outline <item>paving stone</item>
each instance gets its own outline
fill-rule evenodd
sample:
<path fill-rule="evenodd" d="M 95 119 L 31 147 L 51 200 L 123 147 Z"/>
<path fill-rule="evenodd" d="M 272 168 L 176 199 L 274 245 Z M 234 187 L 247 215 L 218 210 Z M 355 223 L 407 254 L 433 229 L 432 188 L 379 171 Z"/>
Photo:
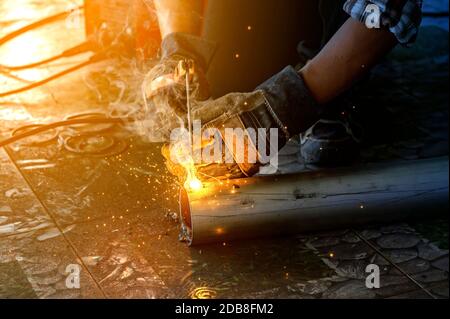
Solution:
<path fill-rule="evenodd" d="M 8 236 L 21 233 L 32 232 L 44 228 L 53 226 L 53 224 L 36 197 L 30 189 L 26 182 L 10 160 L 4 149 L 0 149 L 0 171 L 4 171 L 6 175 L 0 174 L 0 236 Z M 23 197 L 16 198 L 16 192 Z"/>
<path fill-rule="evenodd" d="M 342 244 L 331 248 L 327 250 L 324 248 L 322 248 L 322 252 L 328 255 L 330 259 L 343 260 L 359 260 L 367 258 L 371 256 L 373 252 L 366 244 L 362 243 L 358 243 L 354 244 Z"/>
<path fill-rule="evenodd" d="M 419 158 L 418 151 L 414 149 L 403 148 L 399 148 L 394 151 L 394 154 L 398 156 L 400 158 L 407 160 L 415 160 Z"/>
<path fill-rule="evenodd" d="M 279 167 L 284 167 L 282 166 L 288 165 L 293 163 L 297 163 L 297 156 L 295 155 L 282 155 L 278 156 L 278 163 Z"/>
<path fill-rule="evenodd" d="M 341 230 L 336 230 L 332 231 L 322 232 L 315 234 L 314 235 L 319 238 L 326 237 L 340 237 L 344 235 L 350 231 L 347 229 L 343 229 Z"/>
<path fill-rule="evenodd" d="M 391 225 L 387 225 L 380 228 L 380 231 L 385 234 L 400 233 L 416 233 L 416 231 L 408 225 L 406 224 L 395 224 Z"/>
<path fill-rule="evenodd" d="M 304 164 L 297 162 L 293 162 L 293 163 L 281 166 L 278 167 L 279 172 L 282 174 L 288 174 L 299 173 L 305 171 L 309 171 L 305 166 Z"/>
<path fill-rule="evenodd" d="M 326 247 L 331 247 L 339 244 L 340 242 L 339 238 L 335 237 L 324 237 L 312 241 L 307 244 L 309 244 L 316 249 Z"/>
<path fill-rule="evenodd" d="M 413 276 L 416 280 L 422 283 L 430 283 L 437 282 L 445 280 L 448 280 L 448 273 L 445 272 L 440 270 L 431 270 L 424 273 L 421 273 Z"/>
<path fill-rule="evenodd" d="M 342 262 L 339 262 L 339 263 L 335 269 L 336 273 L 340 276 L 351 279 L 361 279 L 366 278 L 367 275 L 365 271 L 367 264 L 367 263 L 355 261 L 346 261 Z"/>
<path fill-rule="evenodd" d="M 335 270 L 336 269 L 337 269 L 339 262 L 339 260 L 335 259 L 326 258 L 322 258 L 323 263 L 331 269 Z M 344 278 L 343 276 L 342 278 Z"/>
<path fill-rule="evenodd" d="M 383 286 L 375 291 L 378 297 L 379 296 L 383 298 L 387 298 L 391 297 L 396 296 L 414 291 L 418 289 L 417 285 L 416 285 L 410 281 L 406 281 L 398 285 L 392 285 L 384 287 Z"/>
<path fill-rule="evenodd" d="M 0 214 L 9 214 L 13 212 L 10 206 L 0 206 Z"/>
<path fill-rule="evenodd" d="M 446 255 L 448 256 L 448 251 L 442 250 L 441 250 L 432 244 L 428 243 L 420 243 L 417 248 L 418 250 L 418 256 L 423 259 L 430 261 L 432 261 Z"/>
<path fill-rule="evenodd" d="M 66 284 L 65 283 L 66 276 L 61 275 L 58 271 L 56 271 L 51 274 L 47 274 L 44 276 L 34 276 L 33 280 L 35 284 L 40 285 L 52 285 L 52 286 L 57 284 L 59 282 Z"/>
<path fill-rule="evenodd" d="M 9 235 L 15 232 L 16 232 L 16 230 L 20 224 L 21 223 L 12 223 L 8 224 L 0 226 L 0 235 Z"/>
<path fill-rule="evenodd" d="M 400 143 L 398 144 L 406 148 L 411 149 L 421 149 L 425 144 L 424 142 L 416 139 L 412 140 L 398 142 Z"/>
<path fill-rule="evenodd" d="M 381 237 L 377 240 L 377 244 L 382 248 L 387 249 L 403 249 L 415 247 L 420 241 L 419 237 L 415 235 L 405 234 L 391 234 L 389 235 L 385 235 Z"/>
<path fill-rule="evenodd" d="M 79 299 L 82 297 L 79 291 L 75 289 L 69 290 L 65 289 L 67 290 L 57 290 L 53 293 L 48 295 L 47 298 L 48 299 L 55 299 L 59 300 L 64 299 Z"/>
<path fill-rule="evenodd" d="M 394 263 L 396 264 L 406 262 L 414 259 L 417 258 L 418 254 L 416 250 L 412 249 L 397 249 L 393 250 L 384 250 L 383 253 L 387 257 Z M 379 255 L 377 255 L 374 261 L 375 264 L 380 265 L 389 265 L 389 262 L 385 259 Z"/>
<path fill-rule="evenodd" d="M 354 260 L 352 261 L 340 261 L 335 268 L 336 273 L 340 276 L 347 278 L 354 279 L 363 279 L 367 278 L 368 274 L 366 271 L 366 267 L 368 266 L 369 262 L 362 260 Z M 388 272 L 389 268 L 385 266 L 380 267 L 380 272 L 382 275 Z"/>
<path fill-rule="evenodd" d="M 371 240 L 379 238 L 382 235 L 379 231 L 375 230 L 364 230 L 359 233 L 363 238 L 365 238 L 367 240 Z"/>
<path fill-rule="evenodd" d="M 380 284 L 381 288 L 386 287 L 404 284 L 411 281 L 406 277 L 403 275 L 393 275 L 389 274 L 381 277 L 380 278 Z"/>
<path fill-rule="evenodd" d="M 2 248 L 6 247 L 11 250 L 14 258 L 38 298 L 48 298 L 59 290 L 69 290 L 65 284 L 65 280 L 68 274 L 66 271 L 68 265 L 80 263 L 75 254 L 73 254 L 65 240 L 60 237 L 53 238 L 43 242 L 31 237 L 20 238 L 21 235 L 14 235 L 10 237 L 0 239 L 0 256 L 2 253 Z M 81 268 L 80 276 L 80 283 L 81 287 L 78 291 L 79 297 L 92 298 L 97 298 L 103 295 L 97 288 L 91 276 Z"/>
<path fill-rule="evenodd" d="M 85 256 L 87 257 L 82 257 L 82 261 L 83 261 L 85 265 L 90 266 L 95 266 L 104 258 L 101 256 Z"/>
<path fill-rule="evenodd" d="M 439 141 L 441 142 L 436 142 L 430 145 L 426 145 L 419 153 L 419 157 L 422 158 L 427 158 L 443 156 L 447 155 L 449 152 L 449 146 L 448 141 Z"/>
<path fill-rule="evenodd" d="M 448 282 L 447 282 L 442 285 L 440 285 L 436 287 L 431 288 L 431 292 L 438 296 L 445 298 L 449 298 L 449 286 Z"/>
<path fill-rule="evenodd" d="M 361 239 L 353 233 L 350 232 L 341 237 L 341 239 L 342 241 L 348 243 L 357 243 L 361 241 Z"/>
<path fill-rule="evenodd" d="M 334 275 L 334 276 L 323 279 L 324 280 L 334 283 L 340 283 L 348 281 L 348 279 L 337 275 Z"/>
<path fill-rule="evenodd" d="M 4 192 L 5 197 L 13 199 L 17 199 L 22 198 L 30 194 L 31 193 L 29 189 L 25 189 L 19 188 L 21 189 L 15 188 L 13 188 L 8 190 Z"/>
<path fill-rule="evenodd" d="M 406 273 L 411 275 L 421 273 L 426 271 L 430 269 L 430 265 L 429 261 L 418 259 L 419 258 L 412 260 L 398 264 L 399 267 Z M 391 273 L 394 275 L 401 275 L 401 274 L 396 268 L 392 268 Z"/>
<path fill-rule="evenodd" d="M 316 295 L 321 294 L 327 290 L 328 290 L 332 283 L 328 281 L 318 280 L 313 280 L 315 281 L 310 281 L 306 283 L 302 283 L 295 285 L 295 289 L 301 292 L 302 293 L 310 295 Z"/>
<path fill-rule="evenodd" d="M 61 263 L 61 259 L 59 257 L 55 257 L 51 259 L 44 255 L 45 256 L 32 258 L 25 258 L 21 260 L 22 268 L 28 273 L 32 275 L 37 275 L 37 276 L 51 273 L 56 270 Z"/>
<path fill-rule="evenodd" d="M 417 290 L 403 294 L 398 295 L 388 298 L 391 299 L 432 299 L 431 297 L 422 290 Z"/>
<path fill-rule="evenodd" d="M 38 298 L 30 283 L 27 279 L 26 275 L 23 271 L 18 263 L 14 259 L 14 261 L 4 263 L 0 263 L 0 299 L 19 298 L 27 298 L 25 299 Z"/>
<path fill-rule="evenodd" d="M 8 220 L 8 217 L 4 216 L 0 216 L 0 225 L 4 223 Z"/>
<path fill-rule="evenodd" d="M 275 296 L 280 295 L 280 288 L 272 288 L 274 289 L 270 289 L 253 293 L 249 294 L 244 297 L 246 299 L 260 299 L 269 298 Z"/>
<path fill-rule="evenodd" d="M 364 280 L 349 280 L 349 281 L 337 284 L 328 290 L 323 294 L 323 298 L 330 299 L 372 299 L 376 297 L 375 291 L 367 288 Z"/>
<path fill-rule="evenodd" d="M 449 256 L 448 256 L 441 258 L 437 260 L 432 263 L 432 266 L 448 273 L 449 271 Z"/>
<path fill-rule="evenodd" d="M 416 230 L 407 224 L 401 223 L 403 224 L 400 224 L 386 225 L 380 228 L 380 231 L 384 234 L 399 234 L 397 233 L 406 234 L 415 234 L 416 232 Z"/>

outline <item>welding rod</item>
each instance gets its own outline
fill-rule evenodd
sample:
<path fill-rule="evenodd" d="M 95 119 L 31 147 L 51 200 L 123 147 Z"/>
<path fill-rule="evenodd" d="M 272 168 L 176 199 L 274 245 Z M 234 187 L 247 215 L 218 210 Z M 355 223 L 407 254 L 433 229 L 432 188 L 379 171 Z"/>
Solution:
<path fill-rule="evenodd" d="M 369 223 L 389 222 L 431 215 L 435 213 L 447 212 L 449 191 L 448 174 L 449 166 L 448 157 L 434 159 L 372 164 L 291 175 L 248 178 L 205 184 L 203 189 L 197 192 L 180 189 L 180 216 L 182 227 L 182 238 L 190 245 L 219 242 L 272 235 L 293 234 L 311 231 L 342 228 Z"/>

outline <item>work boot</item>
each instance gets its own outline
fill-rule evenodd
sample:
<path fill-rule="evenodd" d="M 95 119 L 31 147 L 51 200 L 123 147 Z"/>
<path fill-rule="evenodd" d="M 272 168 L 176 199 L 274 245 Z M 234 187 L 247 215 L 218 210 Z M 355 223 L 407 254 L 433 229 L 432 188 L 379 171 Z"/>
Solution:
<path fill-rule="evenodd" d="M 334 166 L 348 164 L 358 158 L 360 139 L 353 131 L 349 123 L 339 120 L 331 120 L 321 119 L 314 124 L 310 129 L 300 135 L 300 152 L 302 160 L 305 164 L 312 164 L 320 166 Z"/>
<path fill-rule="evenodd" d="M 353 90 L 351 90 L 337 98 L 323 107 L 326 111 L 321 114 L 321 118 L 308 129 L 300 134 L 300 153 L 302 161 L 306 164 L 311 164 L 319 166 L 336 166 L 349 164 L 358 159 L 360 147 L 364 136 L 364 131 L 358 117 L 358 108 L 351 102 L 352 98 Z"/>

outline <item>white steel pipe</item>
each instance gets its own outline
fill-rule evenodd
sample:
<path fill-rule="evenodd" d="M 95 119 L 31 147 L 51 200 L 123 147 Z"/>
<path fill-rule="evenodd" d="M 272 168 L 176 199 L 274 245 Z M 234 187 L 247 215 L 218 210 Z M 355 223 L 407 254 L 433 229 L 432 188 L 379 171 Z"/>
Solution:
<path fill-rule="evenodd" d="M 291 175 L 247 178 L 206 184 L 202 190 L 190 193 L 183 188 L 180 193 L 180 217 L 182 225 L 182 237 L 191 245 L 279 234 L 289 234 L 317 230 L 345 227 L 358 224 L 395 221 L 435 213 L 446 212 L 448 208 L 449 172 L 448 156 L 436 159 L 367 165 Z"/>

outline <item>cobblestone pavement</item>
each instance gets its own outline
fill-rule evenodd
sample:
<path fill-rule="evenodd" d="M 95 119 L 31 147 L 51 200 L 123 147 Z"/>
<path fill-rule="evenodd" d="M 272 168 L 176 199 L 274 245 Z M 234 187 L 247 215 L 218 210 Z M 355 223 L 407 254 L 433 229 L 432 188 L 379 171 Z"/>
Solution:
<path fill-rule="evenodd" d="M 370 225 L 363 228 L 242 242 L 224 243 L 191 249 L 178 241 L 177 192 L 173 179 L 165 170 L 160 153 L 161 146 L 145 143 L 115 127 L 109 127 L 108 135 L 126 141 L 129 147 L 119 155 L 105 158 L 89 156 L 84 157 L 62 150 L 60 143 L 47 135 L 37 140 L 49 139 L 45 146 L 29 146 L 37 139 L 29 139 L 0 150 L 0 298 L 305 298 L 431 298 L 420 286 L 437 298 L 448 298 L 448 218 L 444 216 L 438 221 L 408 221 L 400 224 Z M 358 117 L 366 130 L 367 137 L 361 153 L 361 162 L 417 159 L 448 155 L 448 32 L 428 27 L 422 30 L 418 44 L 409 50 L 399 48 L 373 72 L 370 78 L 355 91 L 353 99 Z M 0 137 L 5 136 L 13 128 L 36 119 L 50 121 L 72 113 L 104 108 L 104 97 L 91 90 L 91 77 L 110 65 L 102 64 L 27 94 L 0 101 Z M 300 161 L 298 143 L 294 140 L 282 151 L 280 173 L 287 173 L 319 168 L 306 166 Z M 51 0 L 42 5 L 39 1 L 22 2 L 29 10 L 21 10 L 25 23 L 36 18 L 36 12 L 43 15 L 66 8 L 66 1 Z M 0 36 L 17 27 L 18 12 L 7 11 L 3 1 L 0 5 L 0 23 Z M 65 35 L 50 28 L 53 39 L 49 46 L 76 44 L 81 38 L 79 30 L 68 30 Z M 366 289 L 366 266 L 373 263 L 381 267 L 381 289 Z M 81 282 L 80 289 L 69 289 L 66 284 L 68 265 L 80 265 Z M 32 80 L 66 66 L 59 65 L 19 75 Z M 8 50 L 1 48 L 0 61 L 15 63 L 14 57 Z M 16 81 L 1 74 L 0 82 L 6 88 Z M 406 273 L 400 272 L 382 256 L 387 257 Z"/>

